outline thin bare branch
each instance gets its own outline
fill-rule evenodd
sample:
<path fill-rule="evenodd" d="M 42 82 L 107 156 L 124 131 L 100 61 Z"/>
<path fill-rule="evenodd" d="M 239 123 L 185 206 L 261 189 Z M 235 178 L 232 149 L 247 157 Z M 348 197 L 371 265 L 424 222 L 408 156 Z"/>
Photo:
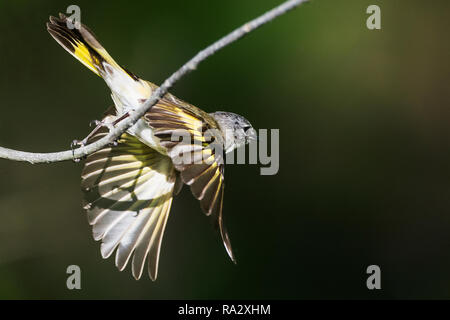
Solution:
<path fill-rule="evenodd" d="M 197 68 L 200 63 L 218 51 L 248 34 L 256 29 L 282 15 L 295 8 L 308 0 L 289 0 L 269 11 L 257 18 L 245 24 L 201 51 L 168 78 L 164 82 L 152 95 L 148 100 L 135 110 L 131 112 L 129 117 L 119 123 L 103 138 L 95 142 L 77 149 L 51 153 L 35 153 L 19 151 L 0 147 L 0 158 L 16 161 L 25 161 L 31 163 L 49 163 L 76 159 L 83 157 L 101 149 L 105 146 L 112 143 L 124 132 L 133 125 L 155 104 L 164 96 L 173 85 L 183 77 Z"/>

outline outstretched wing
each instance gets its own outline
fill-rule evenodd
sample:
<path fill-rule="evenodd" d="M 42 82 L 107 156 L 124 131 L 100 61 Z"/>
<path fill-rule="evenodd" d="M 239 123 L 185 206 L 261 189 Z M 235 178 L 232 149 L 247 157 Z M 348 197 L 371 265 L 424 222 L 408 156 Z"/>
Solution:
<path fill-rule="evenodd" d="M 160 249 L 164 231 L 171 207 L 173 192 L 177 176 L 170 158 L 161 154 L 142 143 L 135 137 L 125 133 L 121 137 L 116 146 L 108 146 L 88 156 L 82 174 L 82 189 L 84 193 L 84 207 L 87 211 L 89 223 L 93 226 L 93 235 L 95 240 L 102 240 L 101 249 L 102 257 L 106 259 L 116 250 L 115 265 L 122 271 L 132 256 L 132 274 L 137 280 L 141 277 L 146 259 L 148 256 L 148 271 L 151 279 L 155 280 L 157 276 Z M 89 143 L 96 141 L 108 133 L 108 129 L 103 128 L 90 139 Z"/>
<path fill-rule="evenodd" d="M 228 234 L 224 225 L 222 217 L 222 210 L 224 187 L 223 137 L 212 119 L 204 119 L 202 113 L 196 111 L 195 107 L 188 105 L 184 107 L 182 102 L 170 95 L 166 95 L 166 97 L 160 100 L 144 117 L 154 130 L 154 135 L 159 138 L 162 146 L 166 147 L 175 167 L 179 171 L 183 182 L 190 186 L 192 193 L 200 202 L 202 209 L 206 215 L 211 215 L 220 231 L 225 248 L 230 258 L 235 262 Z M 183 136 L 181 141 L 174 138 Z M 188 135 L 189 139 L 183 139 Z"/>

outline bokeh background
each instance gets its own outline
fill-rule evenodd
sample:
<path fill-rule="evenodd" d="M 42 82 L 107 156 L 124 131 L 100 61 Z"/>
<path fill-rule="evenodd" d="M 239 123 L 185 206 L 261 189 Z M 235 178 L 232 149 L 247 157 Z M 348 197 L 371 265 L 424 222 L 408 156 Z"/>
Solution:
<path fill-rule="evenodd" d="M 82 163 L 65 162 L 43 166 L 0 160 L 0 299 L 102 299 L 106 298 L 173 299 L 347 299 L 450 298 L 450 179 L 449 22 L 450 2 L 352 0 L 348 1 L 314 0 L 259 30 L 215 55 L 175 86 L 171 92 L 207 111 L 226 110 L 245 115 L 256 128 L 280 128 L 280 170 L 276 176 L 261 176 L 259 165 L 227 165 L 224 214 L 238 262 L 235 266 L 228 259 L 219 238 L 186 187 L 174 202 L 163 242 L 158 280 L 154 283 L 146 277 L 135 282 L 129 269 L 118 273 L 112 258 L 103 260 L 81 207 L 80 175 Z M 92 29 L 114 58 L 139 75 L 158 84 L 198 51 L 244 22 L 279 4 L 282 0 L 172 1 L 47 1 L 1 0 L 0 5 L 0 145 L 35 152 L 67 150 L 72 139 L 84 137 L 90 130 L 87 124 L 112 104 L 106 85 L 63 50 L 47 33 L 45 26 L 48 16 L 63 12 L 73 3 L 82 7 L 81 20 Z M 82 289 L 70 291 L 66 288 L 66 268 L 73 263 L 82 269 Z M 378 3 L 382 13 L 382 30 L 366 29 L 367 6 Z M 373 263 L 381 267 L 382 290 L 368 291 L 366 268 Z"/>

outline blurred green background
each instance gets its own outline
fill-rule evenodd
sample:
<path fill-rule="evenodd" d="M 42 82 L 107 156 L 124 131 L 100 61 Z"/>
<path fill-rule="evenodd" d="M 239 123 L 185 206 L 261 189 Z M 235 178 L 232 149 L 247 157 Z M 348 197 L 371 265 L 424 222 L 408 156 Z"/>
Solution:
<path fill-rule="evenodd" d="M 260 176 L 258 165 L 227 165 L 224 216 L 239 264 L 231 264 L 218 237 L 186 187 L 174 202 L 162 246 L 158 280 L 153 283 L 146 277 L 136 282 L 129 271 L 117 272 L 113 259 L 103 260 L 81 207 L 80 175 L 82 164 L 69 162 L 41 166 L 0 160 L 0 298 L 63 299 L 97 298 L 192 299 L 429 298 L 450 298 L 450 179 L 449 22 L 450 2 L 350 0 L 345 1 L 315 0 L 284 16 L 213 56 L 170 91 L 207 111 L 226 110 L 244 115 L 257 128 L 280 128 L 280 172 L 274 176 Z M 200 49 L 238 26 L 277 5 L 282 0 L 173 1 L 49 1 L 0 0 L 0 146 L 30 151 L 56 151 L 68 149 L 71 140 L 87 136 L 90 120 L 97 119 L 112 102 L 105 84 L 69 55 L 48 35 L 45 26 L 48 16 L 63 12 L 71 3 L 81 6 L 81 20 L 90 27 L 117 61 L 144 78 L 159 84 Z M 66 268 L 73 263 L 82 269 L 82 289 L 70 291 L 66 288 Z M 382 30 L 366 29 L 366 9 L 371 3 L 381 6 Z M 382 290 L 368 291 L 366 268 L 373 263 L 381 267 Z"/>

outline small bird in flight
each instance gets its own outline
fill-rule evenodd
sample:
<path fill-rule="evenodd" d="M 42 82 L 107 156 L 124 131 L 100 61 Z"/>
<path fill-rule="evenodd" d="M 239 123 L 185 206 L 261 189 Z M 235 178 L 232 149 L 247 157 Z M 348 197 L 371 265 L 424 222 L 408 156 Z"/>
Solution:
<path fill-rule="evenodd" d="M 84 207 L 87 212 L 89 224 L 93 227 L 94 240 L 101 240 L 101 256 L 106 259 L 115 251 L 115 264 L 121 272 L 131 259 L 132 274 L 136 280 L 142 276 L 145 262 L 148 256 L 148 272 L 151 279 L 156 281 L 161 243 L 174 196 L 179 192 L 184 184 L 189 185 L 193 195 L 198 199 L 205 214 L 211 216 L 220 233 L 226 250 L 231 260 L 235 262 L 229 238 L 223 222 L 222 209 L 224 186 L 224 158 L 221 149 L 227 153 L 256 139 L 256 132 L 244 117 L 230 112 L 220 112 L 208 113 L 168 93 L 128 130 L 115 143 L 87 156 L 82 173 L 82 188 L 84 196 Z M 47 26 L 48 31 L 61 46 L 107 83 L 115 106 L 109 109 L 102 120 L 83 143 L 91 143 L 107 135 L 110 128 L 126 117 L 129 111 L 133 110 L 146 101 L 158 87 L 152 83 L 141 79 L 116 63 L 86 26 L 61 14 L 57 18 L 51 16 Z M 180 132 L 187 133 L 190 139 L 180 141 Z M 208 139 L 206 134 L 210 131 L 215 133 Z"/>

